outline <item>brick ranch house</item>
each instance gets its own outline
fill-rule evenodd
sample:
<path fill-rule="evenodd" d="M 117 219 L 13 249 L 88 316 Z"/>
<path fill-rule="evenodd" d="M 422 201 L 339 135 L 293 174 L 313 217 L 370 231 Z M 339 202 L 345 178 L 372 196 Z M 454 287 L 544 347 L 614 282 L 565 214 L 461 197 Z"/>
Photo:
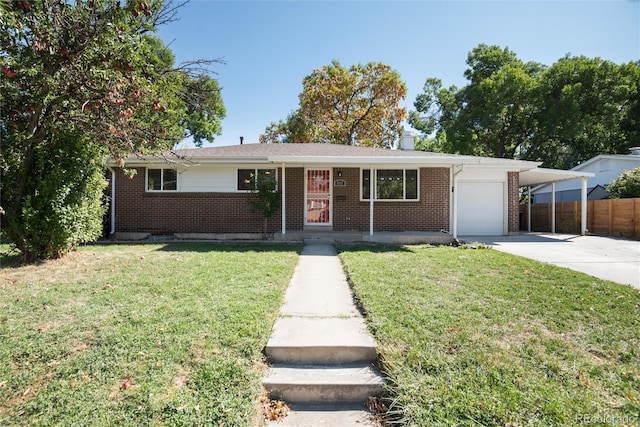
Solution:
<path fill-rule="evenodd" d="M 179 150 L 166 153 L 164 157 L 133 157 L 127 160 L 126 167 L 136 169 L 137 173 L 131 180 L 111 161 L 110 235 L 118 239 L 143 239 L 155 235 L 171 235 L 181 238 L 212 239 L 260 237 L 264 224 L 262 216 L 249 210 L 251 177 L 260 174 L 275 174 L 282 197 L 281 209 L 268 221 L 268 231 L 275 239 L 290 240 L 304 232 L 352 232 L 361 234 L 366 241 L 381 232 L 411 232 L 423 236 L 447 236 L 451 239 L 467 235 L 508 235 L 519 231 L 519 186 L 546 182 L 554 171 L 566 180 L 566 171 L 541 170 L 536 162 L 412 151 L 412 141 L 403 140 L 403 150 L 394 150 L 330 144 L 250 144 Z"/>

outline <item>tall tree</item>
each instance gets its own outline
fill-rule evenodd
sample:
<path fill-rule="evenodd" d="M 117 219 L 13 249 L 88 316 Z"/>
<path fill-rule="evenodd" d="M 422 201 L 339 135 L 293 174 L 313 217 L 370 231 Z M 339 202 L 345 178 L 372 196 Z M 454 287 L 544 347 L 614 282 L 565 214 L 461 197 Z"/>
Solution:
<path fill-rule="evenodd" d="M 599 154 L 608 153 L 627 153 L 628 148 L 637 144 L 640 133 L 638 118 L 638 100 L 640 93 L 640 63 L 632 63 L 620 65 L 599 58 L 573 57 L 565 56 L 549 67 L 540 77 L 542 104 L 539 114 L 539 131 L 546 142 L 539 155 L 546 163 L 556 167 L 569 168 Z"/>
<path fill-rule="evenodd" d="M 202 72 L 217 60 L 201 60 L 175 66 L 173 55 L 161 40 L 151 34 L 157 26 L 172 21 L 177 14 L 177 7 L 162 1 L 79 0 L 73 3 L 63 0 L 0 2 L 0 103 L 2 109 L 0 118 L 2 189 L 1 204 L 6 216 L 1 228 L 28 259 L 60 256 L 78 243 L 96 238 L 96 229 L 80 218 L 71 224 L 60 220 L 70 208 L 65 202 L 90 197 L 86 193 L 74 198 L 54 198 L 55 188 L 44 192 L 42 185 L 60 186 L 59 191 L 81 192 L 96 186 L 73 186 L 65 177 L 73 176 L 75 168 L 89 167 L 89 175 L 104 168 L 103 157 L 111 154 L 122 167 L 130 154 L 153 154 L 169 148 L 190 133 L 197 142 L 213 139 L 220 131 L 220 121 L 225 113 L 217 81 Z M 59 171 L 58 180 L 46 181 L 52 171 Z M 59 238 L 46 238 L 54 229 L 63 235 Z M 102 211 L 96 208 L 87 216 L 100 217 Z M 58 221 L 59 227 L 51 227 L 51 221 Z M 85 227 L 87 232 L 75 232 Z M 55 211 L 58 215 L 44 215 Z M 43 215 L 34 215 L 34 209 Z"/>
<path fill-rule="evenodd" d="M 543 69 L 539 63 L 522 63 L 511 50 L 482 44 L 472 50 L 468 55 L 467 64 L 471 67 L 465 71 L 465 76 L 471 83 L 460 89 L 454 86 L 443 90 L 440 80 L 428 78 L 423 94 L 418 95 L 415 103 L 416 111 L 412 111 L 409 116 L 409 122 L 413 127 L 426 133 L 437 132 L 436 144 L 431 144 L 431 148 L 452 152 L 485 156 L 515 158 L 527 158 L 529 150 L 538 143 L 535 138 L 538 84 L 537 75 Z"/>
<path fill-rule="evenodd" d="M 637 143 L 640 132 L 638 114 L 640 107 L 640 61 L 619 65 L 598 58 L 564 57 L 549 67 L 534 62 L 524 63 L 509 49 L 481 44 L 469 53 L 465 75 L 469 83 L 463 87 L 443 88 L 440 79 L 429 78 L 414 104 L 416 110 L 409 112 L 409 123 L 423 134 L 422 141 L 417 145 L 429 150 L 540 161 L 547 167 L 569 168 L 600 153 L 625 153 L 628 148 Z"/>
<path fill-rule="evenodd" d="M 260 139 L 266 141 L 283 141 L 331 143 L 380 147 L 391 147 L 400 136 L 402 131 L 401 124 L 406 115 L 406 110 L 398 105 L 406 96 L 407 90 L 398 73 L 386 64 L 374 62 L 354 65 L 347 69 L 335 59 L 332 63 L 314 71 L 303 79 L 303 90 L 299 96 L 300 108 L 289 117 L 286 122 L 272 123 Z"/>

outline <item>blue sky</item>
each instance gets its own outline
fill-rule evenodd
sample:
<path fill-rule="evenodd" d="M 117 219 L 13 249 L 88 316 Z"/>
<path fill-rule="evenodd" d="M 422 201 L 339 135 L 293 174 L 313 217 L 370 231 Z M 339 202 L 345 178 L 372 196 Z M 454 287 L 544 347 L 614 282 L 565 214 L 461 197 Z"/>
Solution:
<path fill-rule="evenodd" d="M 298 98 L 304 76 L 336 59 L 346 66 L 374 61 L 386 63 L 399 72 L 409 91 L 403 106 L 411 109 L 428 76 L 440 78 L 444 85 L 464 86 L 467 53 L 480 43 L 509 47 L 522 61 L 534 61 L 550 65 L 565 55 L 597 57 L 621 63 L 640 59 L 640 2 L 636 0 L 566 1 L 456 1 L 239 1 L 193 0 L 179 12 L 180 20 L 161 27 L 158 34 L 173 51 L 178 62 L 203 58 L 222 58 L 227 64 L 215 66 L 227 112 L 221 135 L 215 138 L 214 145 L 238 144 L 241 135 L 247 143 L 255 142 L 271 121 L 283 119 L 298 107 Z"/>

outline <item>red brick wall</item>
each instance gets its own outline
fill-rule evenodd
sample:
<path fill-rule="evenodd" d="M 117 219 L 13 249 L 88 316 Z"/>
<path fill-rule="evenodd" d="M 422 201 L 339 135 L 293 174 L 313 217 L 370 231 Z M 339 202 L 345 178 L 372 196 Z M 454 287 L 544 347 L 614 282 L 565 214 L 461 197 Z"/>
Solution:
<path fill-rule="evenodd" d="M 374 231 L 432 231 L 449 230 L 449 168 L 420 168 L 420 190 L 419 201 L 388 202 L 384 201 L 374 202 Z M 342 178 L 347 184 L 343 187 L 333 187 L 334 194 L 333 199 L 333 229 L 338 231 L 347 230 L 353 230 L 364 231 L 369 230 L 369 215 L 370 205 L 369 201 L 360 201 L 360 168 L 334 168 L 334 181 L 337 177 L 338 171 L 342 172 Z"/>
<path fill-rule="evenodd" d="M 133 179 L 126 178 L 120 170 L 116 169 L 116 232 L 148 232 L 154 234 L 187 233 L 260 233 L 263 229 L 263 219 L 260 213 L 250 213 L 247 200 L 251 195 L 243 193 L 218 193 L 146 192 L 144 187 L 145 183 L 145 168 L 137 168 L 137 173 Z M 270 232 L 281 230 L 281 218 L 279 210 L 269 221 L 268 227 Z"/>
<path fill-rule="evenodd" d="M 285 172 L 286 186 L 286 226 L 288 230 L 302 230 L 304 226 L 304 168 L 286 168 Z M 278 213 L 280 220 L 278 231 L 281 231 L 281 212 Z M 281 170 L 280 168 L 277 175 L 281 178 Z"/>
<path fill-rule="evenodd" d="M 116 168 L 116 232 L 146 232 L 154 234 L 187 233 L 261 233 L 263 228 L 263 219 L 259 213 L 250 213 L 247 200 L 252 195 L 241 193 L 219 193 L 145 192 L 145 168 L 137 168 L 137 175 L 131 180 Z M 449 229 L 449 168 L 421 168 L 420 173 L 420 200 L 416 202 L 375 202 L 374 217 L 374 231 L 436 231 Z M 360 202 L 360 168 L 334 168 L 334 180 L 339 170 L 347 185 L 343 187 L 333 187 L 333 229 L 338 231 L 345 230 L 369 230 L 369 201 Z M 287 230 L 300 230 L 304 229 L 304 168 L 286 168 L 286 180 Z M 276 232 L 281 230 L 282 213 L 280 209 L 268 222 L 268 232 Z M 281 180 L 282 174 L 281 168 L 277 173 Z"/>
<path fill-rule="evenodd" d="M 508 233 L 515 233 L 519 232 L 519 172 L 509 172 L 508 175 Z"/>

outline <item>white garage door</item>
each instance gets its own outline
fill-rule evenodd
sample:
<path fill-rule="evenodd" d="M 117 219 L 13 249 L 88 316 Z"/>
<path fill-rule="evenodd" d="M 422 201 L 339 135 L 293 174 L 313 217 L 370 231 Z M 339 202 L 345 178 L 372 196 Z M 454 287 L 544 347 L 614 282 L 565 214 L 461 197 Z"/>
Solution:
<path fill-rule="evenodd" d="M 484 182 L 464 183 L 458 184 L 458 225 L 457 234 L 461 236 L 484 235 L 503 235 L 504 231 L 504 194 L 503 183 L 499 182 Z"/>

